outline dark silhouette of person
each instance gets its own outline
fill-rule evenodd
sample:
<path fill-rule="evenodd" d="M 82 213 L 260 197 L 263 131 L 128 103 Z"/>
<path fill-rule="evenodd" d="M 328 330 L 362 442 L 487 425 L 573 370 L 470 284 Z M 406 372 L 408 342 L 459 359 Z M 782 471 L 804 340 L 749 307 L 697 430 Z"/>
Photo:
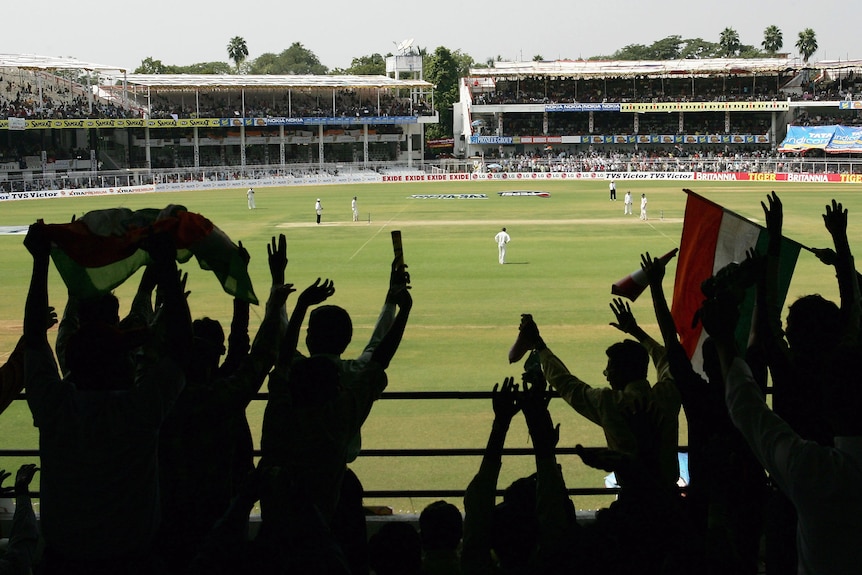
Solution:
<path fill-rule="evenodd" d="M 147 344 L 160 346 L 157 360 L 136 376 L 130 351 L 141 344 L 140 339 L 119 330 L 118 303 L 110 294 L 93 301 L 82 301 L 79 311 L 80 326 L 68 341 L 67 357 L 68 375 L 62 379 L 46 336 L 47 282 L 50 246 L 42 222 L 31 225 L 24 242 L 33 257 L 33 271 L 25 308 L 24 326 L 27 399 L 39 434 L 42 473 L 40 511 L 45 546 L 42 563 L 43 573 L 148 573 L 154 564 L 152 544 L 160 518 L 157 447 L 160 426 L 184 385 L 183 363 L 191 344 L 191 322 L 176 263 L 176 250 L 170 237 L 161 233 L 150 237 L 140 246 L 149 252 L 162 296 L 162 339 L 154 338 Z"/>

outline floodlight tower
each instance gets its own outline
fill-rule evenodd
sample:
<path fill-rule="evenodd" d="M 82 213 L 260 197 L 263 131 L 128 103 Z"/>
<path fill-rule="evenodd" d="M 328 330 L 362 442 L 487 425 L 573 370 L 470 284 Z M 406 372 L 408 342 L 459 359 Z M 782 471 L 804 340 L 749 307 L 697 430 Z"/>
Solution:
<path fill-rule="evenodd" d="M 397 80 L 423 80 L 423 57 L 419 52 L 413 49 L 414 39 L 410 38 L 396 43 L 395 54 L 386 58 L 386 75 Z M 410 89 L 410 99 L 414 104 L 423 98 L 429 97 L 419 87 Z M 421 155 L 424 160 L 424 124 L 420 123 L 419 127 L 420 131 Z"/>

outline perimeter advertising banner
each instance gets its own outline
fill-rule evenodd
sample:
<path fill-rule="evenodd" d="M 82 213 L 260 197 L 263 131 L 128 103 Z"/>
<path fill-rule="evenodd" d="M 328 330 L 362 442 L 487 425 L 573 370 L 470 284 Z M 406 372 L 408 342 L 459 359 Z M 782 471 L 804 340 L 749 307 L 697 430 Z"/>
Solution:
<path fill-rule="evenodd" d="M 790 106 L 788 101 L 774 101 L 742 102 L 671 102 L 649 103 L 633 103 L 621 104 L 620 112 L 636 112 L 640 113 L 655 112 L 709 112 L 732 111 L 788 111 Z"/>
<path fill-rule="evenodd" d="M 787 135 L 778 148 L 779 152 L 799 152 L 812 149 L 821 149 L 829 153 L 862 153 L 862 128 L 854 126 L 831 125 L 827 126 L 789 126 Z"/>

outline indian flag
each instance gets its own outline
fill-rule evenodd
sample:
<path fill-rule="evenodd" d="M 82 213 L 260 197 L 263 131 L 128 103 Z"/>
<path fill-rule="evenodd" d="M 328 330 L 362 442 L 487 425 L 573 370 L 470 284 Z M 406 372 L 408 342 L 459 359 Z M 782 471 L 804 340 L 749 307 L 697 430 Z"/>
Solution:
<path fill-rule="evenodd" d="M 71 294 L 81 298 L 107 293 L 121 284 L 149 261 L 149 255 L 139 247 L 142 240 L 156 233 L 167 232 L 173 236 L 177 250 L 177 260 L 183 264 L 194 256 L 202 269 L 211 270 L 227 293 L 250 303 L 258 304 L 247 269 L 247 265 L 236 246 L 228 236 L 202 215 L 186 211 L 184 206 L 170 205 L 163 209 L 145 209 L 134 211 L 124 208 L 91 211 L 71 223 L 46 225 L 47 233 L 53 244 L 51 256 L 60 274 Z"/>
<path fill-rule="evenodd" d="M 695 366 L 702 365 L 701 345 L 706 336 L 700 323 L 692 324 L 696 311 L 700 308 L 705 298 L 701 290 L 702 282 L 730 263 L 744 261 L 747 249 L 754 248 L 761 254 L 766 253 L 769 237 L 765 228 L 689 190 L 683 190 L 688 194 L 674 285 L 672 311 L 682 345 Z M 778 306 L 783 307 L 801 245 L 783 237 L 779 265 Z M 755 296 L 754 288 L 750 288 L 740 309 L 740 321 L 737 333 L 739 344 L 745 346 L 750 329 Z"/>

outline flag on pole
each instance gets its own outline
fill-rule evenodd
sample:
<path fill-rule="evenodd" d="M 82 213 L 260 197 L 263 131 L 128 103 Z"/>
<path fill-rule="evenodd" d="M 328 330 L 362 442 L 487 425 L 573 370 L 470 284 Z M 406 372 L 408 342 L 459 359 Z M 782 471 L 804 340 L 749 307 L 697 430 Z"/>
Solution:
<path fill-rule="evenodd" d="M 688 194 L 673 292 L 672 314 L 683 346 L 695 366 L 702 365 L 701 345 L 706 336 L 700 323 L 693 325 L 694 316 L 705 300 L 701 287 L 702 282 L 730 263 L 744 261 L 748 248 L 756 248 L 759 253 L 766 253 L 769 237 L 765 228 L 689 190 L 683 190 Z M 782 237 L 779 267 L 778 305 L 783 307 L 800 249 L 802 244 Z M 741 344 L 745 346 L 750 329 L 755 296 L 754 289 L 750 287 L 740 308 L 740 320 L 737 333 Z"/>
<path fill-rule="evenodd" d="M 200 214 L 189 212 L 183 206 L 170 205 L 163 209 L 145 209 L 134 211 L 124 208 L 118 208 L 92 211 L 71 223 L 46 225 L 48 236 L 54 244 L 51 254 L 54 263 L 71 294 L 81 298 L 107 293 L 121 284 L 149 261 L 149 255 L 139 247 L 142 241 L 155 233 L 166 232 L 173 236 L 177 250 L 177 260 L 184 264 L 194 255 L 202 269 L 213 271 L 227 293 L 250 303 L 258 304 L 247 269 L 247 265 L 236 246 L 225 233 Z"/>

